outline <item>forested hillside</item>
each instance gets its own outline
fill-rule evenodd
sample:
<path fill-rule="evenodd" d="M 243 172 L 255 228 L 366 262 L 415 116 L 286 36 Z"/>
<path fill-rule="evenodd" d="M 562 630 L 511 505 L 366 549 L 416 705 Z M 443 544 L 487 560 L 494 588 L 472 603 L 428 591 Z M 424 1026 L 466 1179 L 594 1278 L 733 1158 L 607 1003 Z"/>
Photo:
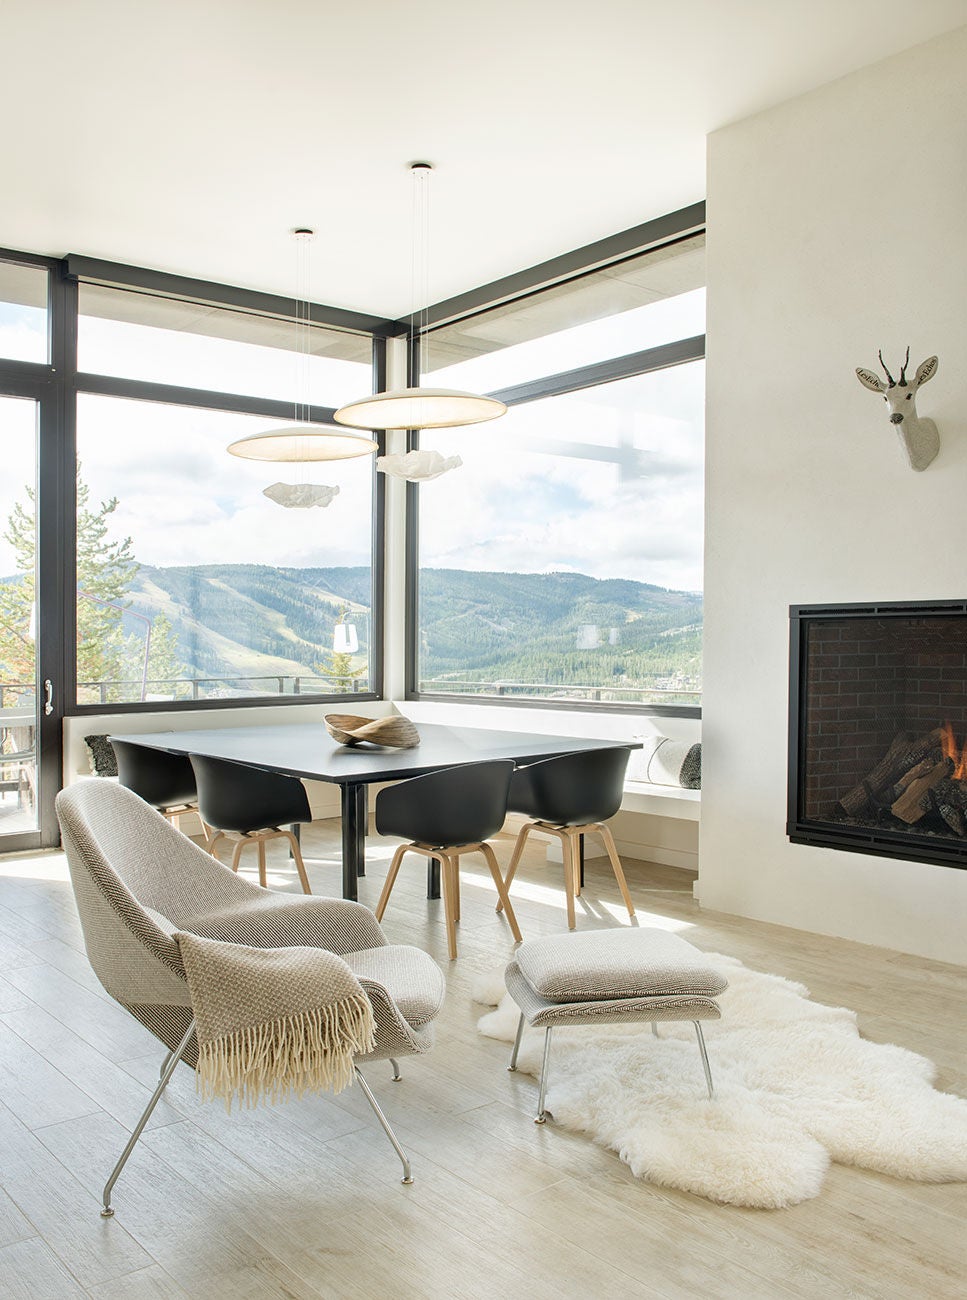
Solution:
<path fill-rule="evenodd" d="M 627 580 L 601 580 L 574 573 L 528 574 L 424 569 L 421 581 L 421 677 L 441 682 L 497 680 L 529 684 L 642 685 L 673 677 L 686 689 L 700 683 L 702 599 L 700 594 L 671 591 Z M 281 569 L 248 565 L 201 565 L 172 568 L 141 567 L 130 593 L 131 609 L 152 616 L 164 613 L 172 623 L 187 676 L 298 672 L 317 666 L 331 654 L 334 626 L 344 608 L 360 630 L 360 657 L 367 649 L 370 574 L 368 568 L 315 568 Z"/>

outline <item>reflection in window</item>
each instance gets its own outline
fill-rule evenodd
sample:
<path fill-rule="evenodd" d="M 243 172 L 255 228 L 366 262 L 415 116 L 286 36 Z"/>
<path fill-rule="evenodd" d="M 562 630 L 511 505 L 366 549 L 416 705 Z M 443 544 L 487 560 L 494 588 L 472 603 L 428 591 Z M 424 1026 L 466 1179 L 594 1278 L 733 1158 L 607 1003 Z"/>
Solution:
<path fill-rule="evenodd" d="M 549 289 L 433 331 L 427 341 L 426 384 L 488 392 L 703 334 L 705 330 L 705 236 L 700 234 Z"/>
<path fill-rule="evenodd" d="M 0 262 L 0 357 L 43 364 L 48 361 L 48 340 L 47 317 L 48 273 L 43 267 Z"/>
<path fill-rule="evenodd" d="M 37 826 L 37 658 L 37 536 L 35 498 L 37 405 L 33 400 L 0 396 L 0 441 L 4 470 L 0 478 L 0 835 L 34 830 Z"/>
<path fill-rule="evenodd" d="M 699 704 L 701 688 L 704 362 L 695 362 L 512 408 L 505 418 L 480 430 L 426 431 L 420 445 L 462 457 L 463 466 L 420 488 L 420 689 L 425 692 L 624 703 Z"/>
<path fill-rule="evenodd" d="M 82 283 L 79 292 L 78 363 L 80 371 L 209 390 L 337 407 L 372 388 L 371 338 L 367 336 L 315 326 L 309 330 L 308 360 L 302 361 L 302 338 L 295 322 L 199 303 Z"/>
<path fill-rule="evenodd" d="M 350 693 L 370 690 L 372 461 L 370 457 L 318 465 L 267 465 L 231 457 L 225 449 L 233 440 L 274 427 L 267 419 L 82 394 L 78 411 L 78 560 L 77 564 L 78 702 L 82 704 Z M 262 494 L 278 480 L 323 483 L 339 490 L 325 509 L 283 509 Z"/>

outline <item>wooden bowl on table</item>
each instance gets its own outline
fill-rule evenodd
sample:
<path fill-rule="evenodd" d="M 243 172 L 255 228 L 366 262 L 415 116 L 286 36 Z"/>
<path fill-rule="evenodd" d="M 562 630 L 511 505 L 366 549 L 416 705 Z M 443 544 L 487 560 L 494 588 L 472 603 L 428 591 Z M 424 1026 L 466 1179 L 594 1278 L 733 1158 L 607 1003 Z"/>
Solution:
<path fill-rule="evenodd" d="M 416 726 L 409 720 L 400 716 L 392 716 L 376 719 L 351 715 L 331 714 L 324 717 L 325 724 L 331 736 L 340 743 L 350 746 L 365 742 L 387 747 L 410 748 L 419 745 L 420 738 Z"/>

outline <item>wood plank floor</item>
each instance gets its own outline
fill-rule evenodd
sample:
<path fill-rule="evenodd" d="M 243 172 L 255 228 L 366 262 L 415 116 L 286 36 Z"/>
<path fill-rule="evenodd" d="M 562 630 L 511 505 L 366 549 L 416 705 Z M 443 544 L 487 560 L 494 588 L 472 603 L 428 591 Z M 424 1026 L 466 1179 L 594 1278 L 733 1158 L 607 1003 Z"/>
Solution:
<path fill-rule="evenodd" d="M 369 1067 L 367 1076 L 411 1156 L 416 1183 L 401 1187 L 399 1165 L 358 1091 L 232 1115 L 196 1100 L 192 1073 L 179 1070 L 115 1191 L 116 1219 L 98 1216 L 100 1188 L 156 1080 L 161 1046 L 103 993 L 87 964 L 63 859 L 59 853 L 0 858 L 0 1296 L 29 1300 L 144 1300 L 148 1297 L 498 1297 L 731 1297 L 770 1300 L 798 1297 L 950 1300 L 967 1295 L 964 1237 L 967 1185 L 919 1185 L 834 1165 L 819 1198 L 786 1211 L 746 1211 L 637 1182 L 617 1157 L 572 1134 L 533 1124 L 535 1081 L 506 1073 L 507 1048 L 477 1035 L 471 979 L 503 967 L 513 946 L 483 862 L 468 861 L 463 879 L 458 961 L 448 963 L 441 903 L 426 901 L 424 872 L 417 858 L 405 862 L 383 924 L 390 938 L 426 947 L 447 972 L 448 996 L 432 1054 L 403 1061 L 403 1082 L 392 1084 L 386 1063 Z M 650 864 L 625 862 L 641 923 L 674 927 L 697 946 L 806 983 L 818 1000 L 855 1008 L 865 1035 L 925 1053 L 939 1064 L 939 1087 L 967 1096 L 964 1026 L 967 969 L 700 910 L 692 899 L 690 873 Z M 533 839 L 513 894 L 524 938 L 566 928 L 559 867 L 546 865 Z M 605 858 L 590 860 L 578 928 L 621 924 L 626 918 Z M 339 894 L 338 824 L 324 821 L 305 831 L 304 843 L 315 892 Z M 374 906 L 393 844 L 372 839 L 360 899 Z M 298 892 L 293 872 L 276 845 L 269 884 Z M 512 841 L 502 837 L 497 855 L 506 866 Z"/>

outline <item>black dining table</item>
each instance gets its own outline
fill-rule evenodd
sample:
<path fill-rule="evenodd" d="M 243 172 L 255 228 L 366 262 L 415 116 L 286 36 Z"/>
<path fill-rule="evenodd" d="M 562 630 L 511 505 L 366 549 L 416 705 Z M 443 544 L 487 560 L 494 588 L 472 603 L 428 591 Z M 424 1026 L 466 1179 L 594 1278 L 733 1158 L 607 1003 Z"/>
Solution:
<path fill-rule="evenodd" d="M 276 773 L 340 786 L 342 831 L 342 891 L 344 899 L 357 899 L 357 877 L 365 873 L 364 843 L 367 824 L 367 785 L 400 780 L 459 765 L 493 759 L 511 759 L 519 765 L 555 756 L 618 744 L 640 749 L 640 742 L 560 736 L 419 723 L 420 742 L 412 748 L 400 749 L 363 743 L 351 746 L 338 743 L 321 723 L 298 723 L 119 735 L 117 739 L 170 753 L 215 757 Z M 438 885 L 432 884 L 431 893 L 437 897 Z"/>

